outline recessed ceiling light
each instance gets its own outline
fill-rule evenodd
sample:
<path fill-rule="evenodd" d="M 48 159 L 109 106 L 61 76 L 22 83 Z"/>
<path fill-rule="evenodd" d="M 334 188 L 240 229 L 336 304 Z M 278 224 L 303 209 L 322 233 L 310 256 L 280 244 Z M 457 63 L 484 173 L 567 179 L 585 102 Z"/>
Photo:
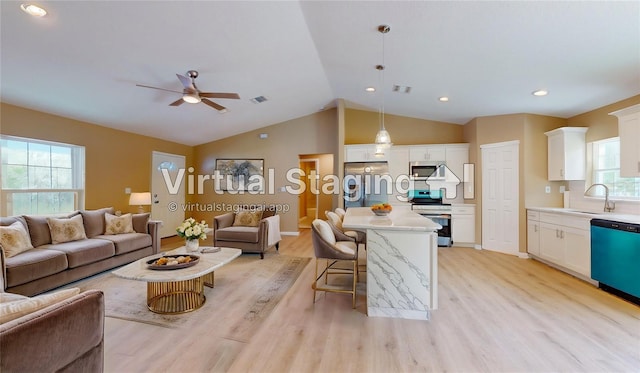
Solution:
<path fill-rule="evenodd" d="M 438 100 L 442 102 L 448 102 L 449 100 L 449 98 L 445 96 L 441 96 L 443 97 L 439 97 Z"/>
<path fill-rule="evenodd" d="M 21 9 L 28 14 L 37 17 L 42 17 L 46 15 L 47 11 L 41 7 L 38 6 L 33 4 L 24 3 L 20 5 Z"/>
<path fill-rule="evenodd" d="M 368 87 L 364 89 L 366 90 L 364 91 L 370 92 L 374 92 L 377 90 L 373 87 Z"/>
<path fill-rule="evenodd" d="M 546 96 L 548 93 L 548 91 L 544 90 L 537 90 L 531 93 L 535 96 Z"/>

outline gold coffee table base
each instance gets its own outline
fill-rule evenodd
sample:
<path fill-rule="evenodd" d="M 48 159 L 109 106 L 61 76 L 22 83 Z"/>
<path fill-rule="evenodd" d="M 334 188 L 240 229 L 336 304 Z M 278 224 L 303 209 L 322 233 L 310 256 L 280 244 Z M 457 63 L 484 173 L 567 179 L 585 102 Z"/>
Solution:
<path fill-rule="evenodd" d="M 147 306 L 150 311 L 161 314 L 179 314 L 193 311 L 199 308 L 205 303 L 206 299 L 204 292 L 204 285 L 210 287 L 214 287 L 214 271 L 203 276 L 190 280 L 170 282 L 147 282 Z"/>

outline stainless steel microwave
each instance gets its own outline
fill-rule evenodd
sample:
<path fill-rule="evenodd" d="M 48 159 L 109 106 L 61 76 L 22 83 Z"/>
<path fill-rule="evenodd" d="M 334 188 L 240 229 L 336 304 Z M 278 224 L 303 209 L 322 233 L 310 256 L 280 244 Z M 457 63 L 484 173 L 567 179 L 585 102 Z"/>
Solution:
<path fill-rule="evenodd" d="M 427 180 L 427 178 L 444 180 L 446 167 L 444 162 L 433 162 L 415 161 L 409 163 L 409 173 L 411 180 Z"/>

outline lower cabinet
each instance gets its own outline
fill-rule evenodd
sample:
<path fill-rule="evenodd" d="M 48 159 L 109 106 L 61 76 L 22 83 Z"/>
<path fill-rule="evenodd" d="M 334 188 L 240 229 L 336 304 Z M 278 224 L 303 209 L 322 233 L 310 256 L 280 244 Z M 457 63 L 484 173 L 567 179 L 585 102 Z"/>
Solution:
<path fill-rule="evenodd" d="M 539 212 L 539 221 L 535 221 L 535 211 L 528 211 L 528 225 L 527 233 L 528 253 L 561 267 L 590 278 L 591 272 L 590 225 L 590 218 L 572 216 L 560 213 L 553 213 Z"/>
<path fill-rule="evenodd" d="M 475 205 L 471 204 L 467 204 L 463 205 L 452 205 L 451 230 L 453 244 L 475 244 Z"/>

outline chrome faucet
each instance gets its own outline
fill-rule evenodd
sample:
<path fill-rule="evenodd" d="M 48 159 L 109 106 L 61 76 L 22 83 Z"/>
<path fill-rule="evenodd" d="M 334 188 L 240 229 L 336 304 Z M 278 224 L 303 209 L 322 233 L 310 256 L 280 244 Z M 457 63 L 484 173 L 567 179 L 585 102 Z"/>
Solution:
<path fill-rule="evenodd" d="M 604 184 L 598 183 L 594 183 L 596 184 L 592 184 L 585 192 L 584 195 L 586 196 L 591 189 L 596 186 L 601 186 L 605 188 L 605 199 L 604 212 L 610 212 L 614 211 L 615 207 L 615 202 L 613 201 L 609 201 L 609 188 Z"/>

